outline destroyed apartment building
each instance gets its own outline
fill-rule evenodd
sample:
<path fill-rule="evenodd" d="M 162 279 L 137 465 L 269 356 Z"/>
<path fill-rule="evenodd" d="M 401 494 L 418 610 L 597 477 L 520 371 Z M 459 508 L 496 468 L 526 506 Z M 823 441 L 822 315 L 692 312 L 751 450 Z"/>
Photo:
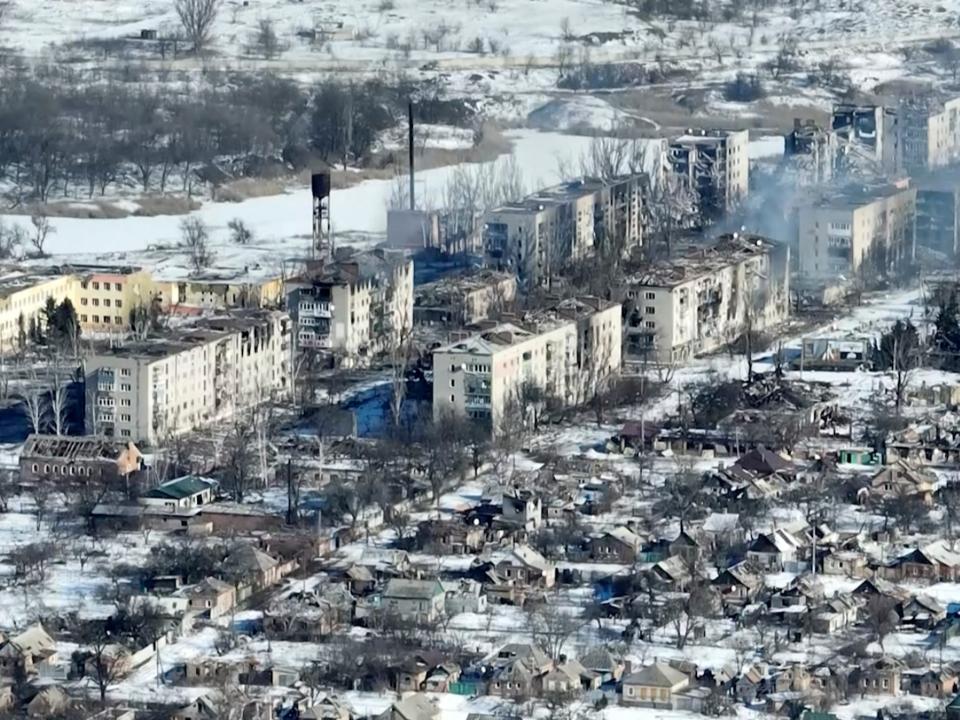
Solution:
<path fill-rule="evenodd" d="M 245 310 L 220 318 L 207 318 L 166 337 L 99 344 L 86 359 L 87 431 L 92 434 L 131 440 L 153 446 L 164 436 L 185 433 L 207 423 L 231 418 L 237 412 L 257 405 L 272 397 L 281 398 L 289 392 L 291 369 L 291 323 L 288 314 L 279 311 Z"/>
<path fill-rule="evenodd" d="M 563 300 L 551 307 L 489 327 L 434 351 L 433 358 L 434 376 L 433 405 L 436 418 L 450 412 L 484 422 L 493 432 L 499 432 L 511 409 L 517 406 L 522 388 L 526 385 L 536 386 L 547 397 L 568 408 L 585 402 L 599 383 L 618 372 L 621 364 L 621 305 L 589 297 Z"/>
<path fill-rule="evenodd" d="M 434 250 L 446 255 L 475 254 L 482 251 L 482 217 L 477 210 L 466 208 L 455 208 L 440 210 L 426 210 L 399 208 L 390 208 L 387 215 L 387 247 L 397 250 L 419 251 L 424 250 Z"/>
<path fill-rule="evenodd" d="M 514 303 L 517 293 L 517 279 L 511 274 L 486 269 L 445 278 L 416 287 L 414 302 L 414 322 L 419 325 L 466 326 L 486 320 L 493 314 L 506 312 Z"/>
<path fill-rule="evenodd" d="M 737 131 L 715 130 L 688 130 L 686 134 L 671 141 L 667 156 L 669 169 L 696 193 L 699 211 L 705 222 L 718 219 L 741 203 L 749 193 L 749 132 L 745 130 Z"/>
<path fill-rule="evenodd" d="M 751 384 L 737 383 L 733 396 L 726 392 L 706 387 L 690 408 L 683 408 L 683 415 L 660 424 L 628 422 L 608 444 L 609 449 L 627 454 L 642 452 L 664 452 L 705 457 L 718 456 L 736 456 L 751 448 L 763 447 L 792 450 L 797 441 L 819 439 L 823 443 L 829 443 L 832 437 L 849 437 L 850 423 L 838 405 L 836 397 L 827 384 L 789 381 L 772 374 L 757 376 Z"/>
<path fill-rule="evenodd" d="M 833 176 L 833 168 L 836 149 L 836 135 L 818 125 L 814 120 L 796 118 L 794 122 L 794 129 L 785 136 L 784 166 L 790 170 L 798 186 L 813 186 L 830 182 Z"/>
<path fill-rule="evenodd" d="M 747 331 L 762 332 L 783 323 L 789 315 L 789 247 L 759 236 L 735 233 L 723 236 L 712 246 L 690 250 L 686 255 L 657 265 L 626 280 L 625 294 L 631 307 L 625 322 L 625 347 L 628 358 L 636 361 L 675 362 L 713 351 L 736 340 Z"/>
<path fill-rule="evenodd" d="M 636 174 L 608 180 L 584 178 L 544 189 L 517 202 L 507 204 L 489 211 L 484 218 L 484 250 L 494 267 L 516 273 L 522 285 L 529 287 L 543 285 L 568 262 L 588 257 L 606 237 L 612 237 L 628 252 L 642 243 L 642 193 L 644 175 Z"/>
<path fill-rule="evenodd" d="M 956 468 L 960 466 L 960 417 L 954 412 L 933 415 L 913 422 L 907 428 L 890 434 L 885 442 L 887 462 L 898 460 L 908 461 L 917 465 L 927 465 Z"/>
<path fill-rule="evenodd" d="M 290 312 L 294 320 L 296 349 L 339 355 L 346 365 L 394 348 L 403 335 L 411 331 L 413 324 L 413 261 L 405 258 L 402 253 L 380 249 L 360 252 L 345 247 L 330 257 L 311 262 L 302 276 L 288 282 Z"/>
<path fill-rule="evenodd" d="M 902 156 L 897 126 L 898 122 L 896 110 L 877 105 L 838 104 L 832 109 L 831 130 L 835 137 L 836 153 L 834 163 L 834 171 L 836 175 L 852 174 L 882 176 L 900 171 Z"/>

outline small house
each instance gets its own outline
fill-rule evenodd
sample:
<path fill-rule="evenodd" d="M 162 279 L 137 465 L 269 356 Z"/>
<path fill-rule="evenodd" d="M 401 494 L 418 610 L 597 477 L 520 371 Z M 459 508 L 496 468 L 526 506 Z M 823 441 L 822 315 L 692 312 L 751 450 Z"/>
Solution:
<path fill-rule="evenodd" d="M 688 675 L 664 663 L 656 663 L 624 676 L 622 683 L 622 704 L 668 709 L 673 709 L 676 696 L 690 686 L 690 679 Z"/>
<path fill-rule="evenodd" d="M 401 620 L 431 622 L 444 615 L 446 593 L 440 580 L 412 580 L 395 578 L 390 580 L 382 594 L 382 608 L 384 612 Z"/>

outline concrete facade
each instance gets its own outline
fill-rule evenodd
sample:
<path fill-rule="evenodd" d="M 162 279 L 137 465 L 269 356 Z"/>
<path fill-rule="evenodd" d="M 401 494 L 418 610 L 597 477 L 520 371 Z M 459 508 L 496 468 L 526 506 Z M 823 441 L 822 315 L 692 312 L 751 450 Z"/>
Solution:
<path fill-rule="evenodd" d="M 717 219 L 738 205 L 749 193 L 749 131 L 691 130 L 670 142 L 667 158 L 670 169 L 688 185 L 697 195 L 701 213 L 706 220 Z"/>
<path fill-rule="evenodd" d="M 867 188 L 856 186 L 824 195 L 801 208 L 799 215 L 799 274 L 805 281 L 828 282 L 850 280 L 859 273 L 878 274 L 895 272 L 901 262 L 911 260 L 915 251 L 915 237 L 917 190 L 905 182 Z"/>
<path fill-rule="evenodd" d="M 627 251 L 642 244 L 642 174 L 605 181 L 595 178 L 585 178 L 544 189 L 520 201 L 490 211 L 484 219 L 483 239 L 485 252 L 494 264 L 503 269 L 515 272 L 523 285 L 530 286 L 545 285 L 550 277 L 568 262 L 590 256 L 605 238 L 611 237 Z"/>
<path fill-rule="evenodd" d="M 291 283 L 290 309 L 296 324 L 296 346 L 298 350 L 314 350 L 340 355 L 346 364 L 354 364 L 361 359 L 392 349 L 413 329 L 413 261 L 396 252 L 375 250 L 336 258 L 309 270 L 305 276 Z"/>
<path fill-rule="evenodd" d="M 201 424 L 231 417 L 235 412 L 253 407 L 271 397 L 282 397 L 289 391 L 291 366 L 290 317 L 280 311 L 249 311 L 243 315 L 211 320 L 181 334 L 178 340 L 145 341 L 101 348 L 87 358 L 88 432 L 131 439 L 153 445 L 164 435 L 187 432 Z"/>
<path fill-rule="evenodd" d="M 434 379 L 433 402 L 435 418 L 450 411 L 486 423 L 494 432 L 498 432 L 505 417 L 517 404 L 519 391 L 527 382 L 542 389 L 547 396 L 564 406 L 578 405 L 592 397 L 598 383 L 618 372 L 621 366 L 621 305 L 589 299 L 564 301 L 545 316 L 526 318 L 522 325 L 507 323 L 496 325 L 466 339 L 434 351 Z"/>
<path fill-rule="evenodd" d="M 750 327 L 755 331 L 762 331 L 785 321 L 789 313 L 789 248 L 756 235 L 725 235 L 713 247 L 694 250 L 686 256 L 656 267 L 629 280 L 626 294 L 635 308 L 627 318 L 626 337 L 628 356 L 660 362 L 682 361 L 717 349 L 735 340 Z"/>

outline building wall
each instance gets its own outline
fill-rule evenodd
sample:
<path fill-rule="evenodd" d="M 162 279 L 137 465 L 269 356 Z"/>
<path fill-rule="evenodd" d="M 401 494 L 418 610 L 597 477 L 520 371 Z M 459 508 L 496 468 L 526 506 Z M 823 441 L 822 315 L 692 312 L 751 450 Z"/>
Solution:
<path fill-rule="evenodd" d="M 139 270 L 129 273 L 111 272 L 107 268 L 103 271 L 79 274 L 73 287 L 75 293 L 73 301 L 82 329 L 88 332 L 124 332 L 130 329 L 130 314 L 132 309 L 138 305 L 149 306 L 156 289 L 151 276 L 147 271 Z"/>
<path fill-rule="evenodd" d="M 128 438 L 154 445 L 166 434 L 182 434 L 208 422 L 229 418 L 238 410 L 254 406 L 272 394 L 283 395 L 289 388 L 290 365 L 289 324 L 282 313 L 273 313 L 258 326 L 263 332 L 263 341 L 251 341 L 248 333 L 237 332 L 213 335 L 210 340 L 185 349 L 177 348 L 168 355 L 154 356 L 107 352 L 89 356 L 87 431 L 91 433 Z"/>
<path fill-rule="evenodd" d="M 918 189 L 917 198 L 916 239 L 917 245 L 933 249 L 949 256 L 955 255 L 960 247 L 960 188 Z"/>
<path fill-rule="evenodd" d="M 547 190 L 542 198 L 531 196 L 528 207 L 505 207 L 488 212 L 484 220 L 484 249 L 500 267 L 515 272 L 524 285 L 541 285 L 568 260 L 588 257 L 594 252 L 604 233 L 608 231 L 628 250 L 642 243 L 642 193 L 640 176 L 632 176 L 612 181 L 599 188 L 594 185 L 584 185 L 581 194 L 569 189 L 570 197 L 555 197 Z"/>
<path fill-rule="evenodd" d="M 329 351 L 342 355 L 346 364 L 356 363 L 357 358 L 369 356 L 395 348 L 402 337 L 413 329 L 413 261 L 407 260 L 395 266 L 390 277 L 382 283 L 366 280 L 350 284 L 333 284 L 315 288 L 303 288 L 293 294 L 293 311 L 297 318 L 297 348 Z"/>
<path fill-rule="evenodd" d="M 780 251 L 760 254 L 717 268 L 713 274 L 666 287 L 638 286 L 632 289 L 646 331 L 652 334 L 652 350 L 648 357 L 659 362 L 680 361 L 715 350 L 735 340 L 744 333 L 750 321 L 755 331 L 761 332 L 785 321 L 789 314 L 789 252 L 784 246 Z"/>
<path fill-rule="evenodd" d="M 502 347 L 489 354 L 462 352 L 440 349 L 434 353 L 434 377 L 433 406 L 436 419 L 448 411 L 489 423 L 494 432 L 499 431 L 507 410 L 516 402 L 522 387 L 528 382 L 542 388 L 547 395 L 556 399 L 566 406 L 573 406 L 587 401 L 595 387 L 595 380 L 618 372 L 621 366 L 622 352 L 621 306 L 615 305 L 578 322 L 570 321 L 507 347 Z"/>
<path fill-rule="evenodd" d="M 886 259 L 881 263 L 887 271 L 895 269 L 900 261 L 914 257 L 917 189 L 907 188 L 900 192 L 852 207 L 809 206 L 800 211 L 799 232 L 799 273 L 807 279 L 836 281 L 841 277 L 851 280 L 872 257 L 876 263 L 881 252 Z"/>
<path fill-rule="evenodd" d="M 19 337 L 19 317 L 23 316 L 24 331 L 28 331 L 30 318 L 41 319 L 41 312 L 50 297 L 58 303 L 68 298 L 73 302 L 74 294 L 73 290 L 75 278 L 69 275 L 57 276 L 38 278 L 36 282 L 13 292 L 0 299 L 0 354 L 12 352 L 16 349 Z"/>
<path fill-rule="evenodd" d="M 726 193 L 728 210 L 737 205 L 748 195 L 749 189 L 749 130 L 729 132 L 725 142 L 727 155 L 726 170 Z"/>

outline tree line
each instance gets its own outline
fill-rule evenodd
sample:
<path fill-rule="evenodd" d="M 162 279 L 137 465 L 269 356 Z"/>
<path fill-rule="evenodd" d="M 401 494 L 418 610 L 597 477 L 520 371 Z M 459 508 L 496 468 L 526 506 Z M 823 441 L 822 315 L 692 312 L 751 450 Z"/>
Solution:
<path fill-rule="evenodd" d="M 198 185 L 228 177 L 260 176 L 267 172 L 304 169 L 322 162 L 360 164 L 371 162 L 379 134 L 403 120 L 409 98 L 416 97 L 421 122 L 469 123 L 475 114 L 471 104 L 447 99 L 440 83 L 416 83 L 405 78 L 375 77 L 347 84 L 327 79 L 307 87 L 269 73 L 207 72 L 198 82 L 161 86 L 110 81 L 104 83 L 70 82 L 68 75 L 42 74 L 19 67 L 0 74 L 0 179 L 9 184 L 15 202 L 46 201 L 59 197 L 104 195 L 114 185 L 128 185 L 145 191 L 192 190 Z"/>

